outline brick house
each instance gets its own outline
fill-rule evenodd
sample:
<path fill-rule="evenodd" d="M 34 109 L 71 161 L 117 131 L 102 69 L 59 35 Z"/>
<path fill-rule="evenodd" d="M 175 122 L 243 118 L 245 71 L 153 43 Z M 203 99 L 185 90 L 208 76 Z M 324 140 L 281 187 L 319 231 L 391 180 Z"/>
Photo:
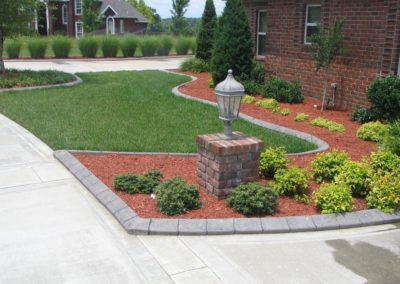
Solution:
<path fill-rule="evenodd" d="M 342 107 L 352 108 L 358 105 L 367 105 L 367 100 L 365 94 L 366 90 L 373 80 L 378 77 L 393 74 L 399 75 L 400 21 L 400 0 L 260 0 L 243 0 L 249 17 L 254 40 L 256 59 L 265 63 L 267 74 L 277 76 L 287 80 L 299 80 L 302 85 L 304 95 L 321 99 L 323 84 L 322 72 L 315 73 L 315 63 L 309 51 L 310 45 L 308 41 L 308 36 L 315 32 L 318 24 L 325 26 L 337 19 L 344 19 L 343 33 L 345 38 L 344 44 L 346 51 L 344 55 L 338 58 L 332 67 L 329 83 L 338 83 L 337 103 Z"/>
<path fill-rule="evenodd" d="M 37 19 L 35 26 L 38 31 L 41 35 L 51 35 L 55 33 L 59 33 L 75 37 L 80 37 L 84 35 L 83 18 L 83 0 L 49 0 L 48 5 L 43 3 L 42 8 L 39 9 Z M 98 6 L 99 16 L 101 23 L 100 29 L 94 32 L 96 34 L 125 34 L 129 33 L 140 34 L 145 32 L 149 21 L 131 5 L 128 0 L 99 0 Z"/>

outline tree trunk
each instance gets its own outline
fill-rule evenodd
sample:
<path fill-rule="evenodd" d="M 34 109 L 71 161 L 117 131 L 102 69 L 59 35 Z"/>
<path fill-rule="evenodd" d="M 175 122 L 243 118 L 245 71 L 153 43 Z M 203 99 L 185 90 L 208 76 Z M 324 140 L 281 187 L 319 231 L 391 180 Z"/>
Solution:
<path fill-rule="evenodd" d="M 5 73 L 5 69 L 3 57 L 3 54 L 4 40 L 5 42 L 4 37 L 2 32 L 0 29 L 0 71 L 3 76 Z"/>
<path fill-rule="evenodd" d="M 329 75 L 329 68 L 325 68 L 327 69 L 324 69 L 324 83 L 323 96 L 322 100 L 321 111 L 325 110 L 324 109 L 325 100 L 327 91 Z"/>

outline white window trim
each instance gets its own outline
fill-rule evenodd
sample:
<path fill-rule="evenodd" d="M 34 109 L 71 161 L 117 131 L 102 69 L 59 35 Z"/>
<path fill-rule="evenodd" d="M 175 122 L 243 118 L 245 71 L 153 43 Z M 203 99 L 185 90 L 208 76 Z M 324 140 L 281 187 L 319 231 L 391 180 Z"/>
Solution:
<path fill-rule="evenodd" d="M 84 33 L 84 31 L 83 22 L 78 21 L 76 22 L 75 23 L 75 34 L 76 38 L 78 38 L 83 37 Z M 78 25 L 81 24 L 82 26 L 82 35 L 80 36 L 78 36 Z"/>
<path fill-rule="evenodd" d="M 260 55 L 259 52 L 259 36 L 262 35 L 267 36 L 267 32 L 259 32 L 260 28 L 260 13 L 265 13 L 268 11 L 264 10 L 258 10 L 257 15 L 257 31 L 256 48 L 256 56 L 259 57 L 265 57 L 265 55 Z"/>
<path fill-rule="evenodd" d="M 82 0 L 79 0 L 81 5 L 80 6 L 80 11 L 78 14 L 78 5 L 77 7 L 78 0 L 75 0 L 75 15 L 79 16 L 82 15 Z"/>
<path fill-rule="evenodd" d="M 112 19 L 113 24 L 112 25 L 112 29 L 111 34 L 114 35 L 115 33 L 115 21 L 114 17 L 110 16 L 109 15 L 106 19 L 106 34 L 109 34 L 109 19 Z"/>
<path fill-rule="evenodd" d="M 64 25 L 68 23 L 68 13 L 67 4 L 63 4 L 62 7 L 62 22 Z"/>
<path fill-rule="evenodd" d="M 319 24 L 313 23 L 308 23 L 308 19 L 309 9 L 311 7 L 321 7 L 321 5 L 319 4 L 308 4 L 306 7 L 305 27 L 304 30 L 304 44 L 309 45 L 311 45 L 311 42 L 307 42 L 307 28 L 310 27 L 315 27 Z"/>

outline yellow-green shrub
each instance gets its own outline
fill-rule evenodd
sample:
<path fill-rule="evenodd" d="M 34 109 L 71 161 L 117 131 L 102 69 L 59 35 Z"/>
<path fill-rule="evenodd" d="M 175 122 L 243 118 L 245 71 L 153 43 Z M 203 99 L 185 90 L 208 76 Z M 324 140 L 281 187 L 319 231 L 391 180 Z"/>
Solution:
<path fill-rule="evenodd" d="M 270 148 L 263 151 L 260 155 L 260 161 L 259 170 L 260 176 L 270 178 L 274 177 L 275 174 L 277 170 L 282 169 L 286 169 L 288 164 L 288 160 L 286 156 L 286 152 L 284 148 L 280 147 L 276 148 Z"/>
<path fill-rule="evenodd" d="M 256 101 L 254 97 L 249 95 L 245 95 L 244 97 L 243 95 L 242 102 L 242 103 L 249 104 L 251 104 L 255 102 Z"/>
<path fill-rule="evenodd" d="M 345 131 L 345 127 L 341 124 L 329 120 L 321 117 L 318 117 L 312 121 L 311 122 L 310 124 L 314 126 L 316 126 L 328 129 L 329 131 L 336 132 L 343 132 Z"/>
<path fill-rule="evenodd" d="M 279 193 L 283 195 L 290 196 L 303 196 L 308 188 L 308 178 L 307 171 L 302 169 L 298 167 L 294 167 L 286 170 L 281 169 L 277 171 L 274 177 L 273 188 Z"/>
<path fill-rule="evenodd" d="M 388 213 L 393 213 L 400 209 L 400 178 L 399 174 L 393 173 L 388 173 L 382 176 L 376 175 L 371 182 L 371 190 L 366 198 L 369 208 L 376 208 Z"/>
<path fill-rule="evenodd" d="M 374 174 L 383 175 L 386 173 L 395 172 L 400 173 L 400 157 L 393 153 L 389 151 L 385 150 L 381 150 L 377 152 L 373 152 L 371 155 L 370 162 L 370 166 L 373 173 Z"/>
<path fill-rule="evenodd" d="M 369 122 L 362 125 L 360 127 L 357 131 L 357 137 L 364 140 L 378 142 L 382 141 L 388 133 L 388 125 L 384 124 L 379 121 L 375 121 L 377 122 Z"/>
<path fill-rule="evenodd" d="M 342 167 L 341 166 L 340 172 L 335 178 L 335 183 L 339 184 L 343 186 L 347 189 L 351 191 L 353 196 L 365 196 L 369 189 L 370 173 L 368 165 L 364 163 L 360 163 L 352 161 L 346 161 Z"/>
<path fill-rule="evenodd" d="M 268 109 L 274 109 L 278 107 L 278 101 L 274 99 L 264 99 L 256 103 L 256 107 L 257 106 Z"/>
<path fill-rule="evenodd" d="M 338 213 L 349 212 L 353 210 L 353 199 L 350 191 L 343 186 L 338 184 L 333 183 L 331 184 L 325 184 L 321 185 L 320 189 L 314 193 L 315 202 L 316 206 L 320 209 L 323 214 Z"/>
<path fill-rule="evenodd" d="M 319 183 L 323 181 L 332 181 L 339 173 L 341 168 L 348 159 L 348 154 L 343 151 L 338 151 L 334 149 L 331 153 L 321 153 L 317 154 L 316 159 L 312 163 L 313 174 L 313 178 Z"/>

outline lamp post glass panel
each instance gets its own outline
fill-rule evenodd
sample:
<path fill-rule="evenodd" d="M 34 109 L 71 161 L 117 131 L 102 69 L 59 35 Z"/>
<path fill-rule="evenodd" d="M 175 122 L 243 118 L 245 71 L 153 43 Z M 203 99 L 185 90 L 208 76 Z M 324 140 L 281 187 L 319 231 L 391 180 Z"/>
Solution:
<path fill-rule="evenodd" d="M 245 91 L 244 86 L 234 79 L 234 77 L 232 74 L 232 70 L 229 70 L 227 78 L 222 82 L 218 84 L 215 88 L 219 112 L 219 118 L 224 121 L 225 126 L 224 129 L 224 133 L 227 138 L 232 138 L 232 122 L 238 118 L 241 101 Z"/>

